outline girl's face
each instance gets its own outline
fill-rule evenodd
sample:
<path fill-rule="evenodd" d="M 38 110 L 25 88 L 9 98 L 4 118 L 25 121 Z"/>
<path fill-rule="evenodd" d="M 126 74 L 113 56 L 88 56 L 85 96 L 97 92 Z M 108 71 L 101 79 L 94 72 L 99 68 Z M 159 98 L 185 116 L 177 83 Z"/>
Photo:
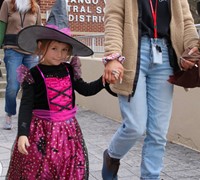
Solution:
<path fill-rule="evenodd" d="M 45 54 L 41 63 L 47 65 L 58 65 L 63 62 L 66 61 L 66 60 L 69 55 L 70 49 L 70 45 L 68 45 L 68 44 L 55 41 L 52 41 L 49 45 L 47 50 Z"/>

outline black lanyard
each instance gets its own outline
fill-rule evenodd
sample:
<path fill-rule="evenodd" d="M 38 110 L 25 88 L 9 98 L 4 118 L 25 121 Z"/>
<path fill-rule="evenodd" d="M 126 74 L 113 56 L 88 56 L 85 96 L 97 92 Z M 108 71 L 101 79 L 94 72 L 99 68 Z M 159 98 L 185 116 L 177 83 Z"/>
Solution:
<path fill-rule="evenodd" d="M 158 37 L 157 28 L 157 14 L 158 4 L 158 0 L 156 0 L 155 10 L 153 7 L 152 0 L 149 0 L 150 5 L 152 14 L 154 29 L 154 38 L 156 39 Z"/>
<path fill-rule="evenodd" d="M 21 28 L 25 27 L 24 26 L 24 22 L 26 14 L 25 12 L 23 15 L 23 17 L 20 11 L 19 13 L 20 15 L 21 24 Z"/>

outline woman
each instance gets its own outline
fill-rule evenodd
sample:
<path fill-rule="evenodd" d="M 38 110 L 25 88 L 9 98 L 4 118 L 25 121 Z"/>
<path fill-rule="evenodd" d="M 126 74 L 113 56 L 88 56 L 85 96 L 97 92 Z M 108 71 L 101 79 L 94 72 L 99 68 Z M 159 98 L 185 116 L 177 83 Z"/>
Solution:
<path fill-rule="evenodd" d="M 6 69 L 7 77 L 7 83 L 5 97 L 5 112 L 6 114 L 4 127 L 3 128 L 9 131 L 12 127 L 11 117 L 16 114 L 16 98 L 20 87 L 19 83 L 16 78 L 17 77 L 16 72 L 17 67 L 22 64 L 29 68 L 33 67 L 38 61 L 38 58 L 31 55 L 31 54 L 21 50 L 17 45 L 17 35 L 20 30 L 28 26 L 37 24 L 41 26 L 41 18 L 40 9 L 38 5 L 35 0 L 4 0 L 4 1 L 1 7 L 0 14 L 0 47 L 3 46 L 4 52 L 4 60 Z"/>
<path fill-rule="evenodd" d="M 139 138 L 145 133 L 144 146 L 143 144 L 141 163 L 141 173 L 140 178 L 143 180 L 159 180 L 161 171 L 163 164 L 163 159 L 165 151 L 166 139 L 171 116 L 172 107 L 173 85 L 167 81 L 170 75 L 179 68 L 187 69 L 191 65 L 186 62 L 180 62 L 179 58 L 184 51 L 189 47 L 193 48 L 191 52 L 196 50 L 198 45 L 198 36 L 187 0 L 109 0 L 106 5 L 105 12 L 105 56 L 104 60 L 105 66 L 104 76 L 106 81 L 115 83 L 116 79 L 113 75 L 113 71 L 117 70 L 121 73 L 122 83 L 118 82 L 111 88 L 118 95 L 122 118 L 122 124 L 113 137 L 107 150 L 104 151 L 104 158 L 102 174 L 104 180 L 117 179 L 117 174 L 120 163 L 120 159 L 130 150 Z M 122 56 L 125 56 L 126 59 L 123 64 Z"/>

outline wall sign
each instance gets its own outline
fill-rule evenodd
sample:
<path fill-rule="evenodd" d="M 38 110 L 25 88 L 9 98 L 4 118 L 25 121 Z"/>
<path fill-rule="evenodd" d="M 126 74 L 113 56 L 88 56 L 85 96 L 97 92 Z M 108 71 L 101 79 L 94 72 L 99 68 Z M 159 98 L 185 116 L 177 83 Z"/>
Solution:
<path fill-rule="evenodd" d="M 68 13 L 69 21 L 84 23 L 84 22 L 101 23 L 104 21 L 104 9 L 106 1 L 106 0 L 68 0 Z"/>

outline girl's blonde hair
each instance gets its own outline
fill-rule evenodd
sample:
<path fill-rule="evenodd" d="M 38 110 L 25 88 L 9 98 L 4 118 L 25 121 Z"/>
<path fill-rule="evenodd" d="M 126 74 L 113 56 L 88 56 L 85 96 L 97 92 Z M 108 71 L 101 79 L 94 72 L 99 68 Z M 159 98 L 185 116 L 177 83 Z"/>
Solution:
<path fill-rule="evenodd" d="M 35 14 L 37 10 L 37 2 L 34 0 L 30 0 L 31 4 L 31 7 L 29 11 L 31 14 Z M 11 9 L 13 12 L 17 11 L 16 5 L 15 4 L 15 0 L 11 0 Z"/>
<path fill-rule="evenodd" d="M 37 41 L 41 43 L 39 47 L 38 45 L 37 48 L 35 52 L 35 54 L 39 56 L 39 62 L 42 62 L 43 59 L 46 54 L 46 53 L 48 49 L 48 48 L 52 42 L 57 41 L 55 40 L 39 40 L 40 41 Z M 70 47 L 69 51 L 68 56 L 66 59 L 66 61 L 69 61 L 72 54 L 72 46 L 69 44 L 68 44 Z"/>

